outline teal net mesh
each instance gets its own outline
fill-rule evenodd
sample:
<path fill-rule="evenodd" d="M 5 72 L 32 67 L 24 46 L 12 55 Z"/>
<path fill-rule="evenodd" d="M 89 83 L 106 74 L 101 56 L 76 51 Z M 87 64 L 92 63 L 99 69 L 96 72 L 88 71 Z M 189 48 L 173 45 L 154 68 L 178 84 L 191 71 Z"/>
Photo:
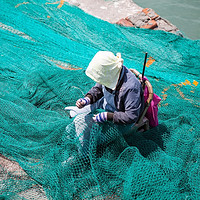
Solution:
<path fill-rule="evenodd" d="M 200 198 L 200 133 L 199 129 L 200 101 L 199 97 L 200 91 L 200 41 L 183 38 L 166 32 L 122 27 L 101 20 L 87 14 L 77 8 L 62 2 L 35 0 L 30 0 L 26 2 L 15 0 L 0 0 L 0 144 L 0 199 L 126 199 L 181 199 L 187 199 L 196 200 Z M 148 52 L 149 57 L 145 74 L 153 86 L 154 92 L 162 98 L 158 111 L 159 125 L 145 132 L 137 132 L 126 134 L 127 130 L 125 126 L 118 126 L 112 123 L 99 124 L 93 123 L 90 130 L 91 134 L 88 145 L 89 155 L 85 158 L 80 158 L 78 148 L 80 144 L 77 134 L 77 130 L 81 135 L 87 127 L 83 117 L 71 118 L 64 108 L 75 104 L 76 100 L 84 95 L 95 83 L 85 75 L 85 70 L 93 56 L 100 50 L 108 50 L 114 53 L 121 52 L 124 63 L 128 68 L 134 68 L 141 72 L 144 58 L 144 52 Z M 103 137 L 103 143 L 99 144 L 99 136 Z M 79 131 L 75 124 L 79 123 Z"/>

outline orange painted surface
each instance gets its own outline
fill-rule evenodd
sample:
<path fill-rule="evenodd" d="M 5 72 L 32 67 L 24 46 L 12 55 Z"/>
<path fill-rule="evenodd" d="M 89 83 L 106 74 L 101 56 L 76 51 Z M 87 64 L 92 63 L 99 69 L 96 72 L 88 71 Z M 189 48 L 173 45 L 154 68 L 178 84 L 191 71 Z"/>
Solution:
<path fill-rule="evenodd" d="M 194 85 L 196 86 L 200 83 L 194 80 L 193 82 L 193 86 Z"/>
<path fill-rule="evenodd" d="M 54 60 L 53 58 L 53 61 L 50 57 L 49 60 L 56 64 L 59 68 L 67 70 L 79 70 L 83 68 L 78 67 L 73 65 L 73 67 L 71 64 L 64 62 L 58 61 L 60 60 Z"/>
<path fill-rule="evenodd" d="M 125 19 L 120 19 L 116 24 L 127 27 L 134 27 L 134 25 L 129 21 Z"/>
<path fill-rule="evenodd" d="M 154 60 L 153 57 L 149 57 L 146 64 L 146 67 L 148 67 L 155 62 L 155 58 Z"/>
<path fill-rule="evenodd" d="M 61 8 L 63 6 L 64 2 L 64 0 L 60 0 L 60 4 L 56 7 L 59 8 Z"/>
<path fill-rule="evenodd" d="M 166 93 L 172 86 L 175 87 L 176 90 L 180 96 L 182 98 L 187 101 L 188 101 L 194 106 L 199 108 L 200 106 L 196 104 L 194 99 L 190 99 L 186 97 L 186 96 L 181 90 L 181 88 L 188 85 L 192 88 L 194 89 L 194 90 L 189 91 L 192 93 L 196 93 L 195 92 L 195 86 L 199 85 L 198 84 L 198 82 L 194 80 L 193 82 L 193 86 L 190 81 L 186 79 L 185 82 L 182 82 L 178 84 L 173 84 L 168 87 L 169 88 L 164 88 L 162 92 L 161 91 L 162 95 L 161 95 L 162 97 L 162 101 L 160 105 L 161 106 L 166 106 L 166 104 L 169 105 L 166 102 L 164 105 L 164 101 L 167 99 L 168 95 Z"/>
<path fill-rule="evenodd" d="M 15 8 L 16 8 L 20 6 L 25 4 L 29 4 L 29 2 L 22 2 L 24 3 L 20 3 L 15 6 Z"/>
<path fill-rule="evenodd" d="M 148 17 L 148 15 L 150 11 L 150 9 L 148 8 L 146 8 L 141 11 L 144 12 Z M 154 14 L 156 15 L 152 18 L 151 19 L 153 20 L 157 18 L 158 17 L 160 16 L 156 13 Z"/>
<path fill-rule="evenodd" d="M 75 68 L 68 66 L 70 67 L 61 66 L 63 65 L 56 64 L 57 66 L 63 69 L 68 70 L 79 70 L 83 68 Z"/>
<path fill-rule="evenodd" d="M 144 25 L 139 28 L 149 29 L 153 29 L 158 26 L 157 25 L 157 24 L 155 20 L 150 20 L 147 22 L 148 23 Z"/>
<path fill-rule="evenodd" d="M 64 4 L 64 0 L 59 0 L 61 1 L 57 1 L 52 3 L 47 2 L 44 4 L 60 4 L 56 7 L 58 8 L 61 8 Z"/>
<path fill-rule="evenodd" d="M 186 79 L 184 83 L 183 81 L 182 84 L 186 86 L 187 85 L 191 85 L 191 82 L 190 81 Z"/>
<path fill-rule="evenodd" d="M 185 96 L 182 91 L 178 88 L 176 88 L 176 90 L 183 99 L 185 99 Z"/>

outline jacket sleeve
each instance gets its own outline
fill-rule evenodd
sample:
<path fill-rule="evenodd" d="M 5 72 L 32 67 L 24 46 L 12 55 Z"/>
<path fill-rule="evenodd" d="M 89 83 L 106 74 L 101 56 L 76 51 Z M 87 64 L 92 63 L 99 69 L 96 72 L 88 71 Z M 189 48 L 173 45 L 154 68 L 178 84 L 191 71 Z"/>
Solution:
<path fill-rule="evenodd" d="M 143 107 L 143 100 L 141 97 L 141 91 L 139 88 L 135 88 L 127 91 L 124 97 L 124 104 L 125 110 L 124 112 L 120 111 L 115 111 L 113 117 L 113 121 L 114 123 L 125 124 L 132 124 L 136 123 L 140 115 L 141 110 Z"/>
<path fill-rule="evenodd" d="M 94 103 L 103 97 L 102 85 L 98 83 L 96 83 L 94 87 L 93 86 L 85 96 L 88 96 L 90 98 L 91 102 L 90 102 L 91 104 Z"/>

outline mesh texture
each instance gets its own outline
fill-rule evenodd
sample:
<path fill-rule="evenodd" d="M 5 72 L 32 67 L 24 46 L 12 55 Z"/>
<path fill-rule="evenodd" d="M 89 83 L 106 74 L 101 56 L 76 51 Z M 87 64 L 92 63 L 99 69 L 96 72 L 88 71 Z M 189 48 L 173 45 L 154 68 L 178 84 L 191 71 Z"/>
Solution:
<path fill-rule="evenodd" d="M 164 200 L 169 199 L 185 199 L 198 200 L 200 196 L 200 138 L 199 125 L 200 103 L 199 73 L 200 69 L 200 41 L 183 38 L 173 34 L 159 31 L 121 27 L 101 20 L 87 14 L 77 8 L 61 2 L 37 0 L 30 0 L 26 2 L 15 0 L 0 0 L 0 129 L 0 186 L 1 194 L 0 199 L 76 199 L 145 199 L 149 200 L 156 199 Z M 77 99 L 82 97 L 95 83 L 85 75 L 85 70 L 95 53 L 100 50 L 108 50 L 114 53 L 121 52 L 124 63 L 128 68 L 134 68 L 141 72 L 144 58 L 144 52 L 148 52 L 149 57 L 145 74 L 153 86 L 154 92 L 162 98 L 159 107 L 159 125 L 146 132 L 129 133 L 125 126 L 118 126 L 110 122 L 103 124 L 94 123 L 91 128 L 88 146 L 89 156 L 81 157 L 77 148 L 80 144 L 76 134 L 76 120 L 70 118 L 68 113 L 64 111 L 64 107 L 74 105 Z M 104 138 L 104 142 L 99 145 L 99 136 Z M 84 125 L 84 121 L 80 115 L 79 122 Z"/>

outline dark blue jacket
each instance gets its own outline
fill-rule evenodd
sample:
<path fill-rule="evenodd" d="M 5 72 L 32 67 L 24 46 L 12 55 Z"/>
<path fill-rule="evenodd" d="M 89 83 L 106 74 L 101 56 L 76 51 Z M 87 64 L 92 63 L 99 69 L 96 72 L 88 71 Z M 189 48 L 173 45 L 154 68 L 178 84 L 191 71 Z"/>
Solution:
<path fill-rule="evenodd" d="M 115 105 L 117 109 L 118 110 L 114 112 L 113 117 L 113 121 L 114 123 L 125 124 L 131 124 L 137 122 L 138 119 L 140 115 L 144 108 L 144 103 L 143 92 L 142 87 L 140 82 L 133 73 L 124 66 L 123 65 L 123 69 L 119 79 L 121 79 L 116 88 L 115 99 Z M 95 83 L 97 84 L 93 87 L 91 89 L 85 96 L 90 95 L 92 96 L 91 103 L 94 103 L 103 97 L 102 86 L 101 84 Z M 106 88 L 110 93 L 114 92 L 110 89 Z"/>

